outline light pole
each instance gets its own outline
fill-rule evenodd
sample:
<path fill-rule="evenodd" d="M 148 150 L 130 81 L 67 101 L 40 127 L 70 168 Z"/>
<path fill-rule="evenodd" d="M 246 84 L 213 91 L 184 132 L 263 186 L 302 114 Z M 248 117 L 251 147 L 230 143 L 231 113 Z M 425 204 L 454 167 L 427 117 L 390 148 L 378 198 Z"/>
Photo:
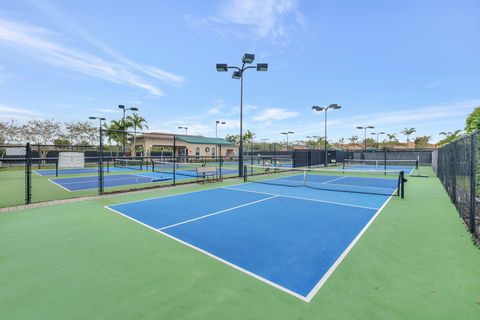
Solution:
<path fill-rule="evenodd" d="M 97 120 L 98 118 L 99 122 L 99 130 L 100 130 L 102 125 L 102 121 L 106 121 L 106 118 L 102 117 L 96 117 L 92 116 L 88 118 L 92 120 Z"/>
<path fill-rule="evenodd" d="M 123 133 L 123 140 L 122 147 L 124 155 L 125 157 L 126 133 L 126 128 L 125 117 L 126 111 L 130 110 L 132 111 L 136 111 L 140 110 L 136 107 L 133 107 L 127 108 L 123 105 L 118 105 L 118 108 L 123 110 L 122 125 L 123 126 L 122 128 L 124 132 Z"/>
<path fill-rule="evenodd" d="M 243 75 L 246 70 L 255 68 L 257 72 L 258 71 L 268 71 L 268 63 L 259 63 L 255 66 L 245 66 L 253 62 L 255 58 L 254 54 L 245 53 L 242 59 L 242 67 L 232 66 L 227 65 L 229 64 L 216 64 L 216 70 L 219 72 L 227 72 L 229 68 L 235 70 L 232 75 L 232 79 L 240 79 L 241 84 L 240 93 L 240 132 L 239 155 L 239 176 L 242 177 L 243 175 L 243 79 L 244 79 Z"/>
<path fill-rule="evenodd" d="M 325 160 L 324 158 L 325 168 L 328 164 L 328 159 L 327 140 L 327 113 L 329 109 L 340 109 L 341 107 L 340 105 L 334 104 L 330 104 L 329 106 L 325 107 L 316 106 L 312 106 L 312 110 L 320 112 L 325 110 L 324 125 L 325 132 L 324 139 L 324 146 Z"/>
<path fill-rule="evenodd" d="M 294 134 L 294 132 L 290 131 L 286 131 L 288 132 L 281 132 L 282 135 L 286 135 L 286 148 L 288 152 L 289 139 L 288 141 L 289 134 Z"/>
<path fill-rule="evenodd" d="M 371 135 L 376 135 L 376 140 L 377 150 L 379 147 L 379 135 L 382 135 L 386 133 L 384 132 L 372 132 Z"/>
<path fill-rule="evenodd" d="M 357 126 L 357 130 L 358 129 L 364 130 L 364 149 L 366 153 L 367 147 L 366 136 L 366 132 L 368 129 L 372 129 L 376 127 L 373 126 Z"/>
<path fill-rule="evenodd" d="M 184 126 L 178 126 L 178 129 L 184 129 L 185 131 L 185 135 L 187 135 L 188 129 L 188 127 Z"/>
<path fill-rule="evenodd" d="M 215 138 L 218 138 L 218 134 L 217 136 L 218 131 L 218 127 L 219 123 L 221 125 L 225 125 L 226 123 L 227 122 L 217 120 L 215 124 Z"/>

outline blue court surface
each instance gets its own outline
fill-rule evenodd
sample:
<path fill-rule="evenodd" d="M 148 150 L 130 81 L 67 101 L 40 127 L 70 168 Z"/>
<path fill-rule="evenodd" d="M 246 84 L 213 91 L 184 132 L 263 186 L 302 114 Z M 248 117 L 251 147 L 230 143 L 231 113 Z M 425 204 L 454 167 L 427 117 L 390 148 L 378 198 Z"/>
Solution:
<path fill-rule="evenodd" d="M 347 171 L 380 171 L 380 172 L 385 170 L 385 166 L 360 165 L 350 165 L 352 166 L 345 167 L 344 170 Z M 412 174 L 416 167 L 412 166 L 403 166 L 391 165 L 387 165 L 386 168 L 387 171 L 404 171 L 404 173 L 409 175 Z"/>
<path fill-rule="evenodd" d="M 104 175 L 104 186 L 105 188 L 149 183 L 171 180 L 171 176 L 156 174 L 158 173 L 144 173 L 140 174 L 126 174 Z M 78 191 L 98 188 L 98 176 L 94 175 L 94 176 L 64 178 L 49 179 L 53 182 L 68 191 Z"/>
<path fill-rule="evenodd" d="M 96 167 L 92 167 L 88 168 L 63 168 L 58 170 L 58 174 L 61 175 L 84 174 L 94 174 L 98 173 L 98 168 Z M 54 169 L 39 169 L 37 170 L 33 170 L 33 172 L 41 176 L 56 176 L 56 170 Z M 119 168 L 113 167 L 108 169 L 108 172 L 132 172 L 132 169 L 126 168 Z M 105 173 L 107 173 L 107 169 L 105 167 Z"/>
<path fill-rule="evenodd" d="M 240 185 L 194 192 L 114 205 L 107 208 L 228 265 L 305 301 L 309 302 L 391 197 L 386 195 L 350 193 L 301 187 L 296 188 L 271 184 L 245 183 Z M 370 184 L 381 182 L 391 188 L 390 194 L 395 191 L 396 184 L 393 179 L 387 184 L 383 181 L 379 180 Z M 333 183 L 334 177 L 329 177 Z"/>

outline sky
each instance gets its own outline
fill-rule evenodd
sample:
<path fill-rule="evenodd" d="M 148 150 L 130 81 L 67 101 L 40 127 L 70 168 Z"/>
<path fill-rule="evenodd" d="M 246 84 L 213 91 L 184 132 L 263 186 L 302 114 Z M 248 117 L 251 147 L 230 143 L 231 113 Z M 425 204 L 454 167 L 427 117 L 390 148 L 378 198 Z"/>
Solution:
<path fill-rule="evenodd" d="M 177 126 L 188 126 L 188 133 L 215 137 L 215 120 L 225 121 L 227 125 L 219 126 L 217 135 L 239 134 L 240 81 L 231 78 L 231 73 L 216 72 L 216 62 L 239 66 L 244 53 L 256 54 L 254 63 L 269 63 L 269 72 L 246 71 L 244 77 L 244 128 L 255 132 L 257 140 L 283 141 L 282 131 L 294 131 L 289 140 L 302 140 L 311 135 L 324 135 L 324 113 L 311 110 L 312 105 L 326 106 L 333 103 L 343 106 L 328 113 L 329 141 L 363 134 L 356 126 L 372 125 L 378 131 L 397 134 L 401 141 L 406 139 L 399 132 L 406 127 L 416 127 L 416 136 L 429 135 L 434 142 L 440 139 L 439 132 L 464 129 L 466 117 L 480 102 L 480 0 L 333 1 L 267 0 L 170 1 L 142 0 L 133 1 L 117 0 L 0 0 L 0 120 L 54 119 L 60 121 L 85 121 L 90 116 L 103 116 L 109 120 L 122 118 L 118 104 L 138 108 L 149 124 L 149 131 L 183 133 Z"/>

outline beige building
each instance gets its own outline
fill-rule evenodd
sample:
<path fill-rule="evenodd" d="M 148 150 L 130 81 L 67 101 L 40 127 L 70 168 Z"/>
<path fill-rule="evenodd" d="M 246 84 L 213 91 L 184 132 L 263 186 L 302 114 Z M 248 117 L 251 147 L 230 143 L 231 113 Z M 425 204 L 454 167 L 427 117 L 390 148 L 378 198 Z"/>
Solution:
<path fill-rule="evenodd" d="M 159 156 L 163 155 L 167 156 L 172 154 L 174 143 L 175 147 L 174 156 L 198 156 L 202 157 L 211 156 L 238 156 L 238 147 L 234 145 L 234 144 L 223 139 L 189 135 L 179 135 L 168 133 L 157 133 L 146 133 L 136 137 L 135 148 L 137 155 L 141 152 L 145 156 Z M 132 155 L 133 153 L 133 143 L 132 145 Z"/>

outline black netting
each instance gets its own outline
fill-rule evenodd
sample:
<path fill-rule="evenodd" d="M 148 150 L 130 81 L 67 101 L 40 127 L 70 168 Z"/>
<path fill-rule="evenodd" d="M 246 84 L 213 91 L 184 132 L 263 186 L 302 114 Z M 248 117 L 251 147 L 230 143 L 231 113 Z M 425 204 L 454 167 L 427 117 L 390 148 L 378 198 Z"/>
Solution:
<path fill-rule="evenodd" d="M 450 198 L 455 205 L 458 211 L 460 216 L 473 236 L 476 243 L 480 244 L 480 211 L 477 205 L 479 193 L 477 174 L 479 169 L 477 160 L 479 156 L 480 151 L 478 147 L 478 132 L 470 135 L 449 144 L 439 149 L 434 155 L 435 162 L 434 167 L 438 176 L 445 188 Z"/>

